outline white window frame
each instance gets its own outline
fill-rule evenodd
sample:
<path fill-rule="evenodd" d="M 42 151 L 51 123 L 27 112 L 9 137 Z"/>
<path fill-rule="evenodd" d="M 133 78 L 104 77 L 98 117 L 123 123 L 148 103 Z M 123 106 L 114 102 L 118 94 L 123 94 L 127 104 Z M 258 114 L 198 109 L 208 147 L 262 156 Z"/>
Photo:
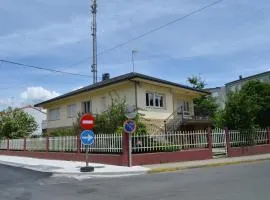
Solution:
<path fill-rule="evenodd" d="M 87 100 L 89 101 L 84 101 L 82 103 L 82 114 L 91 113 L 92 113 L 92 104 L 91 100 Z M 89 102 L 89 112 L 87 112 L 85 108 L 86 108 L 85 103 L 88 103 Z"/>
<path fill-rule="evenodd" d="M 76 114 L 77 110 L 77 106 L 74 102 L 74 104 L 71 104 L 67 106 L 67 118 L 72 118 L 76 117 L 77 112 Z"/>
<path fill-rule="evenodd" d="M 190 102 L 189 101 L 185 101 L 184 99 L 183 104 L 183 111 L 184 115 L 190 115 L 191 113 L 191 109 Z"/>
<path fill-rule="evenodd" d="M 51 121 L 55 121 L 60 120 L 60 108 L 56 108 L 52 109 L 49 109 L 48 114 L 48 120 Z M 54 117 L 52 113 L 54 113 L 54 112 L 57 112 L 55 115 Z"/>
<path fill-rule="evenodd" d="M 165 109 L 165 104 L 166 100 L 165 98 L 165 94 L 155 92 L 151 92 L 147 91 L 145 94 L 145 103 L 146 107 L 151 108 Z M 153 97 L 153 105 L 150 105 L 150 100 L 149 96 L 152 95 Z M 159 97 L 163 99 L 163 104 L 164 105 L 160 106 L 161 99 L 158 100 L 157 98 L 158 97 Z M 147 94 L 148 96 L 148 106 L 147 103 Z M 157 99 L 158 101 L 157 105 L 156 103 L 156 101 Z"/>

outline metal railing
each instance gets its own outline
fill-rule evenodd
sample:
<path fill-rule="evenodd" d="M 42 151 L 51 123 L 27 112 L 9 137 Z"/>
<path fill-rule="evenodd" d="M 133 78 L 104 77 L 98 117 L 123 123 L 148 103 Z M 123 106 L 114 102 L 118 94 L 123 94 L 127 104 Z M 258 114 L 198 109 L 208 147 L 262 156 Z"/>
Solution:
<path fill-rule="evenodd" d="M 77 136 L 63 136 L 61 137 L 49 137 L 49 151 L 59 152 L 73 152 L 77 151 Z"/>
<path fill-rule="evenodd" d="M 33 151 L 45 151 L 46 149 L 46 138 L 27 138 L 26 141 L 26 150 Z"/>
<path fill-rule="evenodd" d="M 183 116 L 182 107 L 180 107 L 176 109 L 168 118 L 164 120 L 164 124 L 165 132 L 167 132 L 176 131 L 179 127 L 180 126 L 183 119 Z"/>
<path fill-rule="evenodd" d="M 7 142 L 9 141 L 9 150 L 21 150 L 32 151 L 47 151 L 47 147 L 50 152 L 76 152 L 77 150 L 78 140 L 77 136 L 62 136 L 58 137 L 50 137 L 47 139 L 46 137 L 36 138 L 26 138 L 26 143 L 24 148 L 24 139 L 18 139 L 0 140 L 0 149 L 7 150 L 8 146 Z M 98 153 L 118 153 L 122 152 L 122 135 L 116 134 L 98 134 L 96 136 L 95 143 L 89 147 L 89 152 Z M 85 151 L 85 147 L 82 143 L 79 151 Z"/>
<path fill-rule="evenodd" d="M 222 129 L 215 129 L 213 130 L 212 131 L 212 147 L 215 148 L 225 148 L 226 144 L 226 142 L 225 131 Z"/>
<path fill-rule="evenodd" d="M 0 139 L 0 149 L 2 150 L 6 150 L 7 148 L 7 141 L 9 140 L 5 139 Z"/>
<path fill-rule="evenodd" d="M 132 146 L 133 152 L 160 152 L 177 151 L 185 149 L 203 148 L 207 148 L 208 146 L 207 133 L 208 135 L 207 131 L 194 131 L 190 132 L 167 132 L 167 134 L 162 133 L 154 135 L 138 135 L 140 136 L 133 135 L 132 138 Z"/>
<path fill-rule="evenodd" d="M 14 140 L 10 140 L 9 143 L 9 149 L 12 150 L 22 150 L 24 147 L 24 139 L 12 139 Z"/>
<path fill-rule="evenodd" d="M 122 134 L 100 134 L 96 135 L 94 144 L 89 146 L 89 152 L 95 152 L 95 153 L 99 152 L 104 153 L 102 152 L 113 153 L 118 153 L 122 152 Z M 81 151 L 85 152 L 85 145 L 81 144 Z"/>
<path fill-rule="evenodd" d="M 248 130 L 240 131 L 230 130 L 229 133 L 230 142 L 231 146 L 235 147 L 236 146 L 254 145 L 263 144 L 267 144 L 268 140 L 268 133 L 266 129 L 261 129 L 263 130 Z"/>

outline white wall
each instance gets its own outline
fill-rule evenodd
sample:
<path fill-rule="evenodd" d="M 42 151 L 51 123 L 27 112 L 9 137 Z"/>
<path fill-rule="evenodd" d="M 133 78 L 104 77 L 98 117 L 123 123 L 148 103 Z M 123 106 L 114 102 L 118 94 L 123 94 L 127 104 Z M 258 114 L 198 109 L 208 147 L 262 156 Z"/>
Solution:
<path fill-rule="evenodd" d="M 37 130 L 32 134 L 35 135 L 40 135 L 42 134 L 42 130 L 41 125 L 43 120 L 46 120 L 46 114 L 37 110 L 37 109 L 30 107 L 31 108 L 26 107 L 28 108 L 23 108 L 22 110 L 32 116 L 33 116 L 38 125 L 38 126 Z"/>

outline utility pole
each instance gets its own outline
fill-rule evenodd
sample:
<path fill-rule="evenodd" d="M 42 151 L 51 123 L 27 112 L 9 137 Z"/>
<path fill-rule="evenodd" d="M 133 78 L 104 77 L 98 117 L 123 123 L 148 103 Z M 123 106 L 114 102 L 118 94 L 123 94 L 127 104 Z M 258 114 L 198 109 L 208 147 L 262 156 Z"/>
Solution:
<path fill-rule="evenodd" d="M 92 24 L 92 28 L 91 26 L 92 31 L 93 47 L 93 62 L 91 68 L 92 69 L 91 71 L 93 74 L 93 84 L 97 83 L 97 37 L 96 39 L 97 25 L 96 21 L 97 5 L 96 0 L 92 0 L 91 10 L 93 19 Z"/>

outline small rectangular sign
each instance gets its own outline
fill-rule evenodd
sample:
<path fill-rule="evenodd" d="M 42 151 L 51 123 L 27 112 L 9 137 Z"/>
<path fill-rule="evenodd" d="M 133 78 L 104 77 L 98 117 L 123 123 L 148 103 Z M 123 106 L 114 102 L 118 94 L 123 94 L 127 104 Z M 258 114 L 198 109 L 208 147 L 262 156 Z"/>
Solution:
<path fill-rule="evenodd" d="M 93 120 L 82 120 L 82 123 L 85 124 L 93 124 Z"/>

